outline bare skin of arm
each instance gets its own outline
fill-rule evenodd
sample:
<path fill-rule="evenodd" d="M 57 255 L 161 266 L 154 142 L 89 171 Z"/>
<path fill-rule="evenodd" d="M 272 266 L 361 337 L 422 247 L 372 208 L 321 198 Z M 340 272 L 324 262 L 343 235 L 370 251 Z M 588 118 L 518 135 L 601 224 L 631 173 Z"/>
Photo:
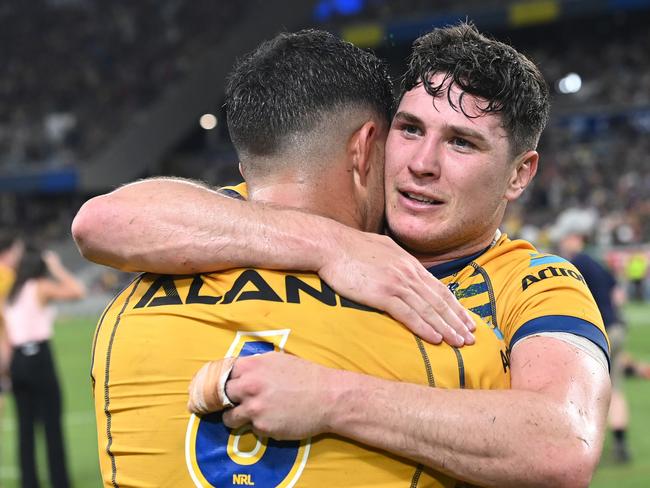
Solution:
<path fill-rule="evenodd" d="M 468 482 L 491 487 L 587 487 L 600 457 L 610 390 L 608 372 L 595 359 L 571 345 L 553 338 L 535 337 L 523 341 L 512 351 L 512 390 L 446 390 L 389 381 L 355 373 L 326 368 L 286 354 L 274 353 L 237 359 L 231 377 L 226 386 L 226 393 L 237 406 L 224 412 L 223 421 L 233 429 L 250 422 L 258 434 L 281 439 L 300 439 L 324 432 L 334 433 L 417 461 Z"/>
<path fill-rule="evenodd" d="M 38 283 L 38 294 L 41 301 L 44 305 L 52 301 L 68 301 L 82 299 L 85 295 L 85 285 L 69 272 L 65 267 L 57 254 L 51 251 L 47 251 L 43 253 L 43 259 L 52 277 L 40 279 Z"/>
<path fill-rule="evenodd" d="M 93 198 L 84 204 L 75 218 L 72 227 L 73 236 L 82 255 L 91 261 L 128 271 L 145 271 L 170 274 L 206 272 L 245 266 L 317 272 L 335 291 L 348 298 L 385 311 L 428 342 L 438 343 L 442 340 L 452 345 L 473 344 L 474 321 L 445 286 L 426 271 L 419 262 L 387 236 L 358 231 L 329 219 L 299 211 L 232 199 L 194 182 L 166 179 L 151 179 L 127 185 L 111 193 Z"/>

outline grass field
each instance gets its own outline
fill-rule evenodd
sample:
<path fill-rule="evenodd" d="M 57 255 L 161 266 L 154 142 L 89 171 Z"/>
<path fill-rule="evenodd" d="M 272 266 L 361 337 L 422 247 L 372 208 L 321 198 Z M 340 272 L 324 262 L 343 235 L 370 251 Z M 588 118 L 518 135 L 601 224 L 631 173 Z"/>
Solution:
<path fill-rule="evenodd" d="M 65 429 L 70 471 L 76 488 L 92 488 L 101 486 L 98 469 L 96 439 L 89 378 L 89 356 L 95 319 L 68 319 L 57 324 L 54 345 L 65 400 Z M 625 466 L 614 465 L 609 459 L 608 445 L 606 445 L 601 464 L 592 484 L 592 488 L 646 488 L 650 486 L 650 381 L 628 380 L 625 385 L 631 407 L 631 425 L 630 440 L 633 462 Z M 0 488 L 19 488 L 15 445 L 16 437 L 13 408 L 10 401 L 5 401 L 5 412 L 0 433 Z M 635 357 L 650 362 L 650 306 L 629 305 L 625 311 L 630 325 L 628 349 Z M 39 465 L 44 480 L 46 465 L 41 444 L 39 451 Z"/>

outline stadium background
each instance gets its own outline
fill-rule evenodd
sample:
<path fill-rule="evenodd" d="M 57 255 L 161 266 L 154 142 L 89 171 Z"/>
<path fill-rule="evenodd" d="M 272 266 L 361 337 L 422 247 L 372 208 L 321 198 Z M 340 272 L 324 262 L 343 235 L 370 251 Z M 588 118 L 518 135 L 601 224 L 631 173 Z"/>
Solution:
<path fill-rule="evenodd" d="M 127 276 L 82 261 L 68 235 L 72 218 L 83 201 L 133 179 L 157 175 L 173 175 L 201 179 L 215 186 L 239 181 L 235 154 L 228 140 L 222 108 L 223 80 L 235 58 L 279 31 L 314 26 L 328 29 L 361 46 L 370 48 L 389 61 L 392 73 L 398 78 L 413 39 L 434 27 L 469 18 L 482 30 L 528 54 L 541 68 L 552 89 L 552 118 L 540 144 L 541 168 L 535 182 L 522 201 L 510 209 L 504 227 L 509 234 L 527 238 L 549 250 L 564 230 L 578 227 L 595 232 L 591 252 L 611 266 L 625 281 L 625 261 L 634 252 L 650 256 L 650 26 L 650 0 L 539 0 L 514 2 L 491 0 L 288 0 L 284 1 L 184 0 L 37 0 L 22 2 L 11 0 L 0 4 L 0 25 L 3 74 L 0 89 L 0 224 L 58 250 L 66 263 L 87 283 L 93 294 L 82 303 L 63 307 L 55 338 L 66 403 L 65 422 L 71 469 L 77 487 L 99 486 L 88 368 L 91 335 L 98 312 Z M 625 384 L 630 396 L 632 464 L 621 468 L 610 463 L 607 449 L 593 486 L 650 487 L 650 383 L 632 379 Z M 630 352 L 639 359 L 650 360 L 650 307 L 639 302 L 625 308 L 630 328 Z M 0 487 L 16 487 L 15 426 L 10 408 L 0 430 Z"/>

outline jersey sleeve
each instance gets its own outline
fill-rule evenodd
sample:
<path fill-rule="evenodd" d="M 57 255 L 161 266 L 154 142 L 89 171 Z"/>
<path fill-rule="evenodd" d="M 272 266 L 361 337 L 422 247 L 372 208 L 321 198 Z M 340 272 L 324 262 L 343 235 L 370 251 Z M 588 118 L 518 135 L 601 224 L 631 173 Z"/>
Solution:
<path fill-rule="evenodd" d="M 522 267 L 515 279 L 510 281 L 509 300 L 512 305 L 509 309 L 510 314 L 507 318 L 504 332 L 506 341 L 511 349 L 519 341 L 526 337 L 546 332 L 565 332 L 587 338 L 601 348 L 609 360 L 609 343 L 600 313 L 584 278 L 573 264 L 560 257 L 551 255 L 539 255 L 531 258 L 527 267 Z"/>

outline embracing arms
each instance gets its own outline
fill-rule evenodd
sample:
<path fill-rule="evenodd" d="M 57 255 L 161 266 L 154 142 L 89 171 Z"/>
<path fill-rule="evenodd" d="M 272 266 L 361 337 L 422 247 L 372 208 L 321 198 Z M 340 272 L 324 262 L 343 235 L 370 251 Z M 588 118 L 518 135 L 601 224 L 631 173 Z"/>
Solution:
<path fill-rule="evenodd" d="M 358 231 L 329 219 L 299 211 L 229 198 L 195 182 L 175 179 L 152 179 L 129 184 L 110 193 L 93 198 L 82 206 L 72 224 L 72 233 L 82 255 L 91 261 L 125 270 L 180 274 L 216 271 L 236 267 L 255 267 L 315 271 L 338 293 L 348 298 L 387 312 L 425 340 L 436 343 L 443 340 L 455 346 L 473 342 L 474 322 L 448 289 L 425 270 L 418 261 L 386 236 Z"/>
<path fill-rule="evenodd" d="M 286 354 L 274 353 L 237 359 L 224 391 L 237 406 L 224 412 L 223 420 L 232 429 L 250 423 L 258 434 L 281 439 L 299 439 L 325 432 L 337 434 L 415 460 L 460 479 L 484 486 L 503 487 L 587 487 L 598 462 L 603 441 L 604 425 L 609 399 L 609 379 L 606 369 L 595 359 L 570 344 L 554 338 L 536 337 L 521 341 L 511 353 L 512 390 L 447 390 L 385 380 L 356 373 L 326 368 Z M 200 390 L 214 390 L 214 385 L 203 385 Z"/>

